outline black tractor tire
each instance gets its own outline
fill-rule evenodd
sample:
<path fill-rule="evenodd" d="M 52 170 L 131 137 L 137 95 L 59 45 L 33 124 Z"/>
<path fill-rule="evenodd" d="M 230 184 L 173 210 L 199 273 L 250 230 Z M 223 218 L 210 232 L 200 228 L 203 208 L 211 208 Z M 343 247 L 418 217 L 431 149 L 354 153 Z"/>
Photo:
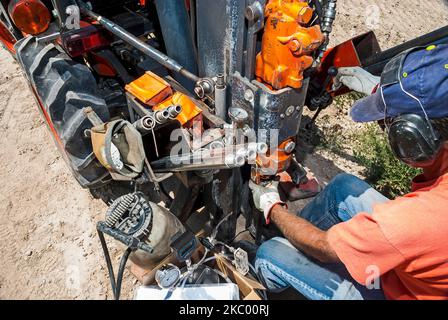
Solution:
<path fill-rule="evenodd" d="M 15 44 L 17 58 L 25 74 L 40 107 L 41 112 L 54 136 L 56 143 L 80 185 L 85 188 L 96 189 L 106 185 L 111 181 L 110 174 L 99 162 L 94 155 L 90 139 L 86 133 L 92 126 L 84 112 L 84 108 L 91 107 L 100 118 L 105 122 L 109 121 L 110 116 L 107 104 L 99 92 L 96 80 L 90 69 L 85 65 L 74 61 L 64 52 L 53 44 L 42 44 L 37 42 L 35 37 L 27 37 Z"/>

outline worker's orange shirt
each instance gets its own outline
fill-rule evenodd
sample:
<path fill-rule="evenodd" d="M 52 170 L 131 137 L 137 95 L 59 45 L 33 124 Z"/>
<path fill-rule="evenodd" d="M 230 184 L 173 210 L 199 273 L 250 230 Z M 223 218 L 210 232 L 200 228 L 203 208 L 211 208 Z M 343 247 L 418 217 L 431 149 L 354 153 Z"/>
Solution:
<path fill-rule="evenodd" d="M 392 201 L 375 206 L 373 214 L 361 213 L 349 221 L 335 226 L 329 230 L 329 242 L 354 279 L 363 285 L 372 283 L 372 274 L 379 273 L 383 290 L 387 299 L 448 299 L 448 173 L 435 181 L 417 182 L 423 178 L 418 177 L 414 180 L 412 193 Z"/>

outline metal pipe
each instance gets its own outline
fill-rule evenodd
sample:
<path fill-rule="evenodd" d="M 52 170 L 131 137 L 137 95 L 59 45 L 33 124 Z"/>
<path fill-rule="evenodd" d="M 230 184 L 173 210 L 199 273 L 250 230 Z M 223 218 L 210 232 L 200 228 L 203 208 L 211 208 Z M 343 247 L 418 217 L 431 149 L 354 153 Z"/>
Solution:
<path fill-rule="evenodd" d="M 248 20 L 249 24 L 248 32 L 247 37 L 247 53 L 245 71 L 245 77 L 252 81 L 255 77 L 255 67 L 256 53 L 257 37 L 257 33 L 263 29 L 264 25 L 264 8 L 260 2 L 255 2 L 246 8 L 245 15 Z"/>
<path fill-rule="evenodd" d="M 175 119 L 181 114 L 182 110 L 182 106 L 178 105 L 173 105 L 167 108 L 169 115 L 170 119 L 174 120 Z"/>
<path fill-rule="evenodd" d="M 219 74 L 215 86 L 215 114 L 223 120 L 225 121 L 227 117 L 227 87 L 224 75 L 223 74 Z"/>
<path fill-rule="evenodd" d="M 95 20 L 107 30 L 134 47 L 143 53 L 170 70 L 174 71 L 195 82 L 200 81 L 200 78 L 186 69 L 179 63 L 153 47 L 145 43 L 138 38 L 110 20 L 91 11 L 88 6 L 83 1 L 78 1 L 80 5 L 81 13 Z"/>
<path fill-rule="evenodd" d="M 147 134 L 155 130 L 159 126 L 176 119 L 182 111 L 182 107 L 178 105 L 176 106 L 171 106 L 167 108 L 160 110 L 145 116 L 140 119 L 134 123 L 135 128 L 142 134 Z"/>
<path fill-rule="evenodd" d="M 233 168 L 237 168 L 242 166 L 246 163 L 247 145 L 234 145 L 225 148 L 208 150 L 203 150 L 199 152 L 167 157 L 164 158 L 151 163 L 151 166 L 155 172 L 179 172 L 192 171 L 213 170 L 217 170 Z"/>
<path fill-rule="evenodd" d="M 158 124 L 163 124 L 169 121 L 167 120 L 170 120 L 170 115 L 167 109 L 162 109 L 164 110 L 161 110 L 154 112 L 154 117 Z"/>
<path fill-rule="evenodd" d="M 140 119 L 134 123 L 135 128 L 141 133 L 144 135 L 147 134 L 155 129 L 156 125 L 156 122 L 153 116 L 152 115 L 150 116 L 146 116 Z"/>

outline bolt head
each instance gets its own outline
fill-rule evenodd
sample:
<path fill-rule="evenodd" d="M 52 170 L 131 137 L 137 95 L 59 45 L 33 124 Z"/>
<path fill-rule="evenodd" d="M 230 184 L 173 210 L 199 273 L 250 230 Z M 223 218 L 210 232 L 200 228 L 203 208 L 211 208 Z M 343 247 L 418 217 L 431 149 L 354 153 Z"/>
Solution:
<path fill-rule="evenodd" d="M 295 111 L 295 107 L 293 106 L 291 106 L 287 108 L 286 112 L 286 116 L 288 117 L 292 116 L 292 115 Z"/>
<path fill-rule="evenodd" d="M 245 100 L 252 103 L 254 100 L 254 94 L 252 90 L 248 89 L 247 89 L 244 94 L 244 96 Z"/>
<path fill-rule="evenodd" d="M 296 146 L 296 144 L 295 143 L 291 141 L 291 142 L 288 143 L 285 147 L 285 152 L 289 154 L 293 152 L 295 150 Z"/>
<path fill-rule="evenodd" d="M 302 47 L 301 43 L 297 39 L 293 39 L 288 45 L 289 49 L 294 53 L 301 51 Z"/>

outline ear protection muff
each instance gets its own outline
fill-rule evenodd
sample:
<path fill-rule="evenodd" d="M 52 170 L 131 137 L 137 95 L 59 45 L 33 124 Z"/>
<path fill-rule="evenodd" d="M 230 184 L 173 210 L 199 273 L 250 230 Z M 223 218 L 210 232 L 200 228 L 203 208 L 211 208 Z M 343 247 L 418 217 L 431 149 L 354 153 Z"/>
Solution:
<path fill-rule="evenodd" d="M 390 126 L 388 135 L 390 144 L 393 152 L 400 160 L 409 165 L 415 167 L 424 167 L 429 166 L 434 163 L 442 148 L 443 142 L 440 135 L 426 118 L 415 114 L 406 114 L 395 118 Z"/>

